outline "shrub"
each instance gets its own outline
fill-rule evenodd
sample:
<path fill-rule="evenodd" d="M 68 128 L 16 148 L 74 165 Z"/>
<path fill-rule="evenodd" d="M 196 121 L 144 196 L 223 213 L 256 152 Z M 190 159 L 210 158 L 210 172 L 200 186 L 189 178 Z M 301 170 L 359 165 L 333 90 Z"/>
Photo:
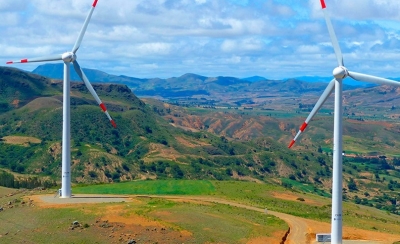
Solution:
<path fill-rule="evenodd" d="M 94 171 L 89 171 L 88 173 L 91 178 L 96 178 L 97 177 L 97 173 Z"/>
<path fill-rule="evenodd" d="M 124 170 L 129 172 L 130 170 L 129 166 L 125 163 L 124 164 L 123 162 L 122 167 Z"/>

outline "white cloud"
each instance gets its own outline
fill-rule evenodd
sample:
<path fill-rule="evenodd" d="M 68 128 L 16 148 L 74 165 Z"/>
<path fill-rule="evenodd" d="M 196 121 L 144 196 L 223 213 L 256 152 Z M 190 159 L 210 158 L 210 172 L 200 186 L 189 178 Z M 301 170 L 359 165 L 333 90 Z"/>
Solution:
<path fill-rule="evenodd" d="M 298 47 L 297 51 L 300 53 L 303 53 L 310 54 L 308 53 L 317 54 L 321 53 L 321 51 L 318 46 L 314 45 L 302 45 Z"/>
<path fill-rule="evenodd" d="M 212 76 L 224 75 L 242 77 L 256 75 L 260 75 L 270 78 L 283 78 L 292 75 L 329 75 L 336 64 L 336 60 L 325 23 L 319 0 L 300 1 L 294 0 L 254 0 L 250 1 L 228 0 L 137 0 L 133 1 L 117 0 L 109 1 L 99 0 L 78 55 L 81 66 L 98 69 L 116 74 L 143 77 L 169 77 L 191 72 Z M 400 1 L 378 0 L 330 0 L 326 9 L 331 19 L 343 53 L 346 65 L 356 68 L 360 72 L 371 72 L 375 75 L 400 76 L 396 67 L 400 67 L 400 24 Z M 59 53 L 70 50 L 74 43 L 91 6 L 93 0 L 75 0 L 65 1 L 43 0 L 16 0 L 12 1 L 0 1 L 0 13 L 2 17 L 0 32 L 0 47 L 4 50 L 0 55 L 1 60 L 15 59 Z M 33 69 L 37 64 L 17 65 L 18 68 Z"/>
<path fill-rule="evenodd" d="M 326 8 L 330 16 L 337 18 L 345 19 L 350 20 L 366 20 L 371 18 L 376 19 L 385 19 L 400 20 L 400 1 L 386 0 L 353 0 L 349 1 L 337 0 L 331 0 L 330 2 L 326 1 L 327 8 Z M 321 9 L 320 1 L 313 0 L 309 0 L 309 5 L 312 10 L 312 14 L 315 16 L 323 16 Z"/>
<path fill-rule="evenodd" d="M 6 12 L 1 14 L 1 19 L 0 26 L 14 26 L 18 24 L 19 20 L 19 16 L 15 13 L 8 13 Z"/>
<path fill-rule="evenodd" d="M 20 11 L 25 9 L 26 5 L 26 1 L 22 0 L 16 0 L 12 1 L 0 1 L 0 12 L 14 11 L 16 10 Z"/>
<path fill-rule="evenodd" d="M 198 4 L 203 4 L 207 2 L 207 0 L 196 0 L 194 1 Z"/>
<path fill-rule="evenodd" d="M 261 51 L 265 45 L 261 40 L 257 39 L 249 38 L 245 38 L 247 39 L 235 40 L 225 40 L 221 45 L 221 50 L 225 52 L 235 53 L 241 53 L 249 51 L 249 52 L 256 51 Z"/>

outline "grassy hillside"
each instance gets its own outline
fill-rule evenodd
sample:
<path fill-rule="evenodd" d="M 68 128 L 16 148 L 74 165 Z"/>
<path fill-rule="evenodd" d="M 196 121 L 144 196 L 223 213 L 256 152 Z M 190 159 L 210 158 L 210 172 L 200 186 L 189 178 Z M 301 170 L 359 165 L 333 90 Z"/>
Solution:
<path fill-rule="evenodd" d="M 17 69 L 13 68 L 0 68 L 0 93 L 2 94 L 0 98 L 0 112 L 5 112 L 22 106 L 26 104 L 34 98 L 41 96 L 47 96 L 56 94 L 60 94 L 60 90 L 53 86 L 52 80 L 36 75 L 21 71 Z"/>
<path fill-rule="evenodd" d="M 174 180 L 172 181 L 143 181 L 113 184 L 77 187 L 72 190 L 76 193 L 107 194 L 123 193 L 128 195 L 141 194 L 145 192 L 150 195 L 167 195 L 171 194 L 176 195 L 209 196 L 232 200 L 237 202 L 268 209 L 301 217 L 326 222 L 330 222 L 331 209 L 330 198 L 316 195 L 318 194 L 306 194 L 300 191 L 289 191 L 283 187 L 270 184 L 261 184 L 250 182 L 226 181 L 186 181 Z M 378 230 L 382 232 L 399 234 L 398 225 L 400 221 L 399 217 L 373 208 L 359 205 L 347 201 L 344 204 L 344 225 L 369 230 Z M 195 184 L 197 190 L 191 190 Z M 146 192 L 140 189 L 145 186 Z"/>
<path fill-rule="evenodd" d="M 82 83 L 72 83 L 71 100 L 72 178 L 74 183 L 116 182 L 143 179 L 172 179 L 242 180 L 278 184 L 293 189 L 329 196 L 331 183 L 332 163 L 330 152 L 332 132 L 332 117 L 320 117 L 316 119 L 293 151 L 286 148 L 303 119 L 293 111 L 283 119 L 267 111 L 258 115 L 253 112 L 229 112 L 225 110 L 213 111 L 197 108 L 184 108 L 149 100 L 145 103 L 134 95 L 127 86 L 112 84 L 95 84 L 94 88 L 108 108 L 118 127 L 114 129 Z M 0 86 L 5 91 L 10 91 L 3 99 L 5 110 L 0 116 L 0 167 L 14 174 L 16 181 L 21 178 L 34 176 L 59 182 L 61 170 L 62 92 L 61 83 L 10 68 L 0 68 Z M 345 197 L 360 204 L 374 206 L 395 213 L 400 212 L 393 199 L 398 197 L 400 186 L 400 176 L 397 169 L 399 165 L 396 156 L 398 125 L 347 119 L 345 123 L 345 149 L 354 154 L 352 158 L 346 158 L 344 166 L 344 183 Z M 372 149 L 376 152 L 366 158 L 356 156 Z M 386 158 L 378 156 L 383 152 L 392 153 Z"/>

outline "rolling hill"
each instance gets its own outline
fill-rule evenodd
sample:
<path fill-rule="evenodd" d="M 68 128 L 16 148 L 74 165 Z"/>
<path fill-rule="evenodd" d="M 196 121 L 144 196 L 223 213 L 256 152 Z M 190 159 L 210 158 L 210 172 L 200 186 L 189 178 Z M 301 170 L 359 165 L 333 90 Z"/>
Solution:
<path fill-rule="evenodd" d="M 124 84 L 131 88 L 139 96 L 158 96 L 167 99 L 172 99 L 182 97 L 191 97 L 201 95 L 207 96 L 210 99 L 218 98 L 221 94 L 228 93 L 229 96 L 234 97 L 243 92 L 247 95 L 252 92 L 256 93 L 262 91 L 266 95 L 273 94 L 278 91 L 283 92 L 288 92 L 292 95 L 302 93 L 321 91 L 325 88 L 324 82 L 305 82 L 298 79 L 291 79 L 280 81 L 269 80 L 265 78 L 256 76 L 242 79 L 233 77 L 217 76 L 219 77 L 207 77 L 195 74 L 188 73 L 178 77 L 173 77 L 165 79 L 155 78 L 140 79 L 132 77 L 111 75 L 98 70 L 88 69 L 83 69 L 89 79 L 94 82 L 100 82 Z M 54 79 L 62 79 L 62 64 L 45 64 L 37 67 L 32 73 L 37 74 Z M 72 80 L 80 81 L 79 77 L 72 71 Z"/>
<path fill-rule="evenodd" d="M 292 189 L 312 192 L 325 196 L 329 196 L 332 165 L 330 153 L 332 128 L 331 110 L 323 110 L 294 151 L 285 148 L 302 121 L 308 110 L 301 110 L 297 102 L 311 100 L 316 87 L 305 83 L 300 86 L 296 80 L 287 80 L 287 84 L 297 85 L 299 91 L 311 91 L 295 100 L 284 95 L 293 92 L 277 81 L 266 81 L 265 85 L 279 83 L 269 87 L 276 101 L 289 101 L 297 109 L 273 110 L 251 110 L 204 108 L 196 106 L 178 106 L 150 99 L 139 100 L 127 85 L 94 83 L 94 87 L 116 121 L 118 128 L 114 130 L 82 83 L 71 83 L 72 173 L 74 183 L 112 182 L 146 178 L 203 179 L 223 180 L 236 179 L 279 184 Z M 0 171 L 15 175 L 16 179 L 34 176 L 58 181 L 60 176 L 61 158 L 62 87 L 61 82 L 11 68 L 0 67 L 0 88 L 3 95 L 1 100 L 3 111 L 0 115 Z M 385 91 L 385 99 L 396 99 L 397 90 L 381 87 L 347 91 L 346 112 L 353 111 L 345 122 L 345 149 L 355 156 L 344 159 L 345 197 L 350 200 L 364 199 L 360 203 L 386 209 L 397 214 L 399 208 L 386 198 L 393 199 L 400 190 L 397 153 L 399 125 L 394 121 L 378 122 L 356 113 L 358 108 L 365 112 L 365 108 L 351 100 L 367 92 L 372 95 L 365 102 L 372 101 Z M 188 74 L 168 82 L 171 87 L 182 79 L 189 80 L 188 84 L 224 87 L 228 90 L 235 90 L 247 84 L 250 88 L 254 83 L 227 77 L 215 79 Z M 376 116 L 382 116 L 381 106 L 376 108 Z M 145 85 L 152 86 L 159 83 L 155 80 Z M 395 107 L 389 107 L 390 111 L 396 111 Z M 368 191 L 368 197 L 362 195 Z"/>

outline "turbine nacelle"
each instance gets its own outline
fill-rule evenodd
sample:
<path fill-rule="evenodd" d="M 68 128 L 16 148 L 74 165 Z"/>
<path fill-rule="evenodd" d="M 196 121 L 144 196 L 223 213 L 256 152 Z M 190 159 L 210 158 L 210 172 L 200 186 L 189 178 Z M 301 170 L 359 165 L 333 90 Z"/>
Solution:
<path fill-rule="evenodd" d="M 337 79 L 343 79 L 350 75 L 349 74 L 348 70 L 343 66 L 338 66 L 340 67 L 336 67 L 333 71 L 333 76 Z"/>
<path fill-rule="evenodd" d="M 77 57 L 75 56 L 77 55 L 72 52 L 65 52 L 67 53 L 63 53 L 62 56 L 62 60 L 67 63 L 71 63 L 75 61 Z"/>

